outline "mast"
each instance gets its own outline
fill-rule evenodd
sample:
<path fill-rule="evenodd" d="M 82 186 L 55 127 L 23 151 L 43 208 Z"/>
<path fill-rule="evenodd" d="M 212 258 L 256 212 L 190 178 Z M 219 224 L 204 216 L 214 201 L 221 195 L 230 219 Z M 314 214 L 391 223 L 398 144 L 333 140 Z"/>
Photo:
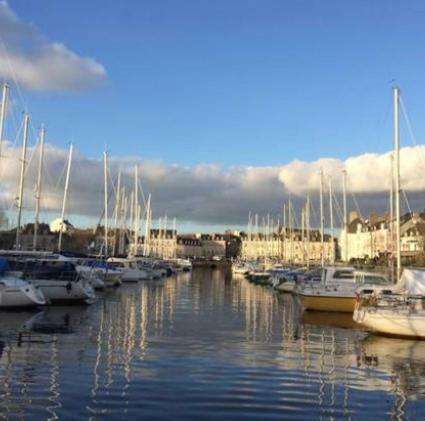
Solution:
<path fill-rule="evenodd" d="M 310 200 L 309 195 L 307 195 L 306 202 L 306 213 L 305 217 L 306 221 L 306 237 L 307 246 L 306 244 L 307 252 L 307 268 L 309 268 L 310 254 Z"/>
<path fill-rule="evenodd" d="M 6 115 L 8 99 L 8 95 L 9 87 L 7 83 L 3 83 L 2 97 L 0 113 L 0 160 L 2 156 L 2 144 L 4 137 L 6 119 Z"/>
<path fill-rule="evenodd" d="M 107 258 L 109 249 L 108 244 L 108 181 L 107 176 L 108 178 L 108 167 L 107 152 L 105 151 L 103 155 L 104 157 L 104 234 L 105 254 L 105 258 L 106 256 Z"/>
<path fill-rule="evenodd" d="M 391 255 L 390 262 L 391 278 L 393 278 L 394 272 L 394 238 L 393 234 L 394 228 L 394 156 L 392 153 L 390 156 L 390 210 L 389 233 L 389 248 Z"/>
<path fill-rule="evenodd" d="M 121 219 L 121 170 L 119 170 L 118 175 L 117 185 L 116 192 L 116 197 L 114 221 L 114 232 L 113 253 L 115 254 L 117 247 L 117 240 L 118 232 L 119 230 L 118 225 Z"/>
<path fill-rule="evenodd" d="M 149 253 L 148 246 L 149 237 L 150 223 L 151 211 L 150 209 L 151 195 L 149 194 L 147 203 L 146 212 L 146 220 L 145 229 L 144 248 L 143 253 L 145 256 Z"/>
<path fill-rule="evenodd" d="M 286 204 L 284 201 L 283 210 L 283 243 L 282 252 L 283 260 L 286 261 Z"/>
<path fill-rule="evenodd" d="M 43 165 L 44 149 L 45 131 L 44 127 L 41 127 L 40 134 L 40 145 L 39 160 L 37 181 L 36 192 L 36 198 L 35 217 L 34 228 L 33 249 L 36 250 L 37 248 L 37 240 L 39 224 L 40 203 L 41 197 L 42 181 Z"/>
<path fill-rule="evenodd" d="M 293 238 L 292 219 L 292 205 L 290 200 L 288 200 L 288 221 L 289 231 L 290 251 L 289 260 L 292 264 L 293 258 Z"/>
<path fill-rule="evenodd" d="M 346 261 L 348 260 L 348 238 L 347 211 L 346 189 L 346 180 L 347 174 L 345 169 L 344 168 L 342 172 L 343 178 L 342 177 L 343 187 L 343 227 L 344 239 L 343 237 L 344 245 L 344 253 L 343 260 Z"/>
<path fill-rule="evenodd" d="M 334 247 L 333 248 L 334 242 L 334 229 L 333 208 L 333 198 L 332 183 L 332 179 L 330 175 L 328 179 L 329 191 L 329 203 L 330 209 L 329 207 L 330 217 L 330 226 L 331 242 L 332 246 L 330 251 L 331 253 L 331 262 L 334 263 L 334 259 L 335 255 L 333 251 Z"/>
<path fill-rule="evenodd" d="M 64 193 L 62 207 L 60 225 L 59 237 L 58 242 L 58 249 L 59 253 L 61 251 L 62 243 L 62 239 L 64 224 L 64 218 L 66 206 L 68 191 L 70 174 L 72 158 L 73 149 L 73 145 L 72 144 L 70 145 L 66 175 Z"/>
<path fill-rule="evenodd" d="M 24 180 L 25 176 L 26 162 L 26 153 L 28 138 L 29 116 L 26 112 L 24 115 L 23 142 L 21 158 L 21 162 L 20 181 L 19 185 L 18 208 L 17 224 L 16 233 L 16 237 L 15 246 L 16 250 L 20 249 L 20 236 L 21 222 L 23 202 Z"/>
<path fill-rule="evenodd" d="M 397 264 L 397 280 L 401 274 L 401 252 L 400 248 L 401 244 L 400 221 L 400 150 L 399 127 L 399 87 L 394 87 L 394 132 L 395 163 L 395 200 L 396 222 L 396 242 Z"/>
<path fill-rule="evenodd" d="M 324 267 L 324 219 L 323 198 L 323 171 L 321 168 L 320 173 L 320 225 L 321 245 L 321 266 Z"/>
<path fill-rule="evenodd" d="M 127 228 L 127 196 L 125 191 L 125 187 L 124 185 L 122 189 L 121 210 L 121 219 L 119 237 L 119 255 L 123 255 L 124 253 L 124 234 Z"/>
<path fill-rule="evenodd" d="M 177 258 L 177 221 L 175 216 L 173 219 L 173 230 L 174 248 L 174 257 Z"/>
<path fill-rule="evenodd" d="M 301 238 L 302 250 L 302 254 L 303 264 L 304 264 L 306 259 L 305 240 L 305 209 L 306 208 L 302 207 L 301 212 Z"/>
<path fill-rule="evenodd" d="M 130 195 L 130 237 L 129 235 L 130 251 L 131 249 L 131 238 L 132 230 L 134 230 L 134 222 L 135 218 L 134 211 L 135 207 L 134 206 L 134 190 Z M 135 256 L 135 250 L 134 248 L 133 253 Z M 133 235 L 134 237 L 134 233 L 133 231 Z"/>
<path fill-rule="evenodd" d="M 139 206 L 138 199 L 138 167 L 136 164 L 134 171 L 134 204 L 133 202 L 134 208 L 134 228 L 133 226 L 134 232 L 134 255 L 137 255 L 138 251 L 139 228 L 140 214 L 138 210 Z"/>

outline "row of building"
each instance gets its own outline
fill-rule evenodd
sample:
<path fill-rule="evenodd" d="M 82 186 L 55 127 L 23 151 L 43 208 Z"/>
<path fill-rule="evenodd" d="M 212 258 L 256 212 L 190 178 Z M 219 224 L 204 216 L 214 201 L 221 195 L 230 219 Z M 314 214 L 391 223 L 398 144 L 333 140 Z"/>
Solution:
<path fill-rule="evenodd" d="M 355 259 L 374 259 L 392 255 L 394 251 L 395 228 L 388 215 L 371 214 L 369 219 L 365 219 L 352 211 L 346 230 L 342 229 L 338 240 L 325 233 L 323 244 L 318 230 L 307 231 L 296 229 L 288 230 L 281 227 L 278 232 L 266 234 L 258 233 L 254 234 L 236 231 L 227 231 L 223 234 L 179 234 L 174 230 L 165 230 L 151 229 L 147 244 L 141 235 L 137 247 L 130 243 L 134 235 L 130 232 L 125 237 L 125 250 L 135 254 L 146 254 L 157 257 L 171 258 L 175 257 L 194 258 L 209 258 L 216 257 L 239 258 L 250 260 L 270 258 L 290 263 L 320 262 L 323 256 L 324 262 L 333 262 L 337 260 L 349 261 Z M 81 230 L 74 228 L 67 220 L 62 224 L 56 220 L 50 225 L 40 224 L 38 232 L 37 242 L 39 250 L 56 250 L 58 242 L 58 232 L 61 226 L 64 232 L 63 250 L 96 253 L 102 252 L 104 241 L 104 234 L 102 226 L 95 230 Z M 401 248 L 403 257 L 412 257 L 425 254 L 425 213 L 408 213 L 401 218 Z M 31 250 L 33 246 L 34 224 L 27 224 L 21 231 L 20 240 L 22 249 Z M 15 230 L 0 232 L 0 248 L 9 249 L 14 248 Z M 114 253 L 113 247 L 116 245 L 117 233 L 112 230 L 109 234 L 110 254 Z"/>

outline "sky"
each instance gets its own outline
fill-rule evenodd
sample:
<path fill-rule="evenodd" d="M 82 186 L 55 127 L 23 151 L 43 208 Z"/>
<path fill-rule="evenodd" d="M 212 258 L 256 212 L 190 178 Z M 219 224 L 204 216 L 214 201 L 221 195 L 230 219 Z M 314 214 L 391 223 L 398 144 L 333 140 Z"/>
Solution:
<path fill-rule="evenodd" d="M 70 211 L 89 218 L 101 214 L 101 155 L 106 148 L 117 164 L 129 173 L 136 162 L 144 168 L 143 189 L 152 194 L 158 215 L 178 216 L 187 229 L 198 227 L 206 230 L 246 224 L 248 211 L 278 214 L 290 194 L 299 205 L 308 193 L 317 194 L 319 167 L 334 178 L 336 193 L 340 190 L 340 169 L 351 162 L 351 185 L 366 213 L 375 208 L 387 210 L 388 152 L 392 147 L 392 85 L 399 84 L 418 144 L 422 145 L 425 122 L 421 114 L 425 104 L 425 3 L 418 1 L 237 1 L 117 1 L 101 0 L 62 2 L 54 1 L 2 0 L 0 4 L 0 79 L 12 81 L 12 107 L 6 133 L 13 145 L 23 109 L 31 113 L 34 132 L 44 122 L 48 131 L 47 141 L 55 148 L 53 155 L 65 159 L 66 149 L 71 141 L 78 151 L 77 168 L 93 167 L 93 187 L 86 201 L 77 197 L 85 183 L 75 174 Z M 406 148 L 405 185 L 409 185 L 411 205 L 423 209 L 419 176 L 425 163 L 421 146 L 415 149 L 405 124 L 402 128 L 402 144 Z M 11 180 L 3 192 L 4 200 L 15 197 Z M 44 208 L 54 210 L 59 202 L 47 197 Z M 58 174 L 53 169 L 51 185 L 56 186 Z M 51 168 L 64 166 L 52 158 Z M 90 201 L 99 198 L 94 207 Z"/>

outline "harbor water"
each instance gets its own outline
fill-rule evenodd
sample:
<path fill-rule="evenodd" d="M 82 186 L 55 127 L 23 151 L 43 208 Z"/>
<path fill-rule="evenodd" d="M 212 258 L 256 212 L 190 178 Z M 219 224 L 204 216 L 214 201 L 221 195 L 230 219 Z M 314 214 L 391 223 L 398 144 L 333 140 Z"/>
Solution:
<path fill-rule="evenodd" d="M 348 314 L 302 313 L 293 296 L 277 294 L 268 288 L 255 285 L 221 270 L 196 268 L 192 273 L 185 273 L 159 281 L 139 282 L 101 293 L 97 302 L 91 306 L 53 307 L 33 312 L 0 312 L 0 417 L 15 419 L 250 419 L 411 419 L 420 418 L 425 410 L 425 341 L 400 340 L 371 335 L 355 326 Z"/>

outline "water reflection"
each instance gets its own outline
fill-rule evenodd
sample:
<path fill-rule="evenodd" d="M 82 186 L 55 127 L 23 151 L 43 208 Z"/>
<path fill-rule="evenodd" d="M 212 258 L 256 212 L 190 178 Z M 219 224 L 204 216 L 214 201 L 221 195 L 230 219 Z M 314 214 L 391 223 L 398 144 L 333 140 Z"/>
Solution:
<path fill-rule="evenodd" d="M 63 418 L 134 418 L 143 415 L 148 418 L 245 418 L 249 416 L 264 418 L 285 416 L 289 418 L 349 418 L 386 416 L 396 419 L 415 415 L 425 408 L 425 343 L 372 336 L 353 327 L 350 319 L 340 315 L 321 313 L 303 313 L 291 295 L 277 295 L 268 289 L 215 270 L 196 269 L 192 274 L 184 274 L 163 281 L 126 285 L 115 291 L 106 291 L 94 306 L 86 307 L 52 307 L 40 312 L 0 313 L 0 416 L 16 418 L 50 419 Z"/>

